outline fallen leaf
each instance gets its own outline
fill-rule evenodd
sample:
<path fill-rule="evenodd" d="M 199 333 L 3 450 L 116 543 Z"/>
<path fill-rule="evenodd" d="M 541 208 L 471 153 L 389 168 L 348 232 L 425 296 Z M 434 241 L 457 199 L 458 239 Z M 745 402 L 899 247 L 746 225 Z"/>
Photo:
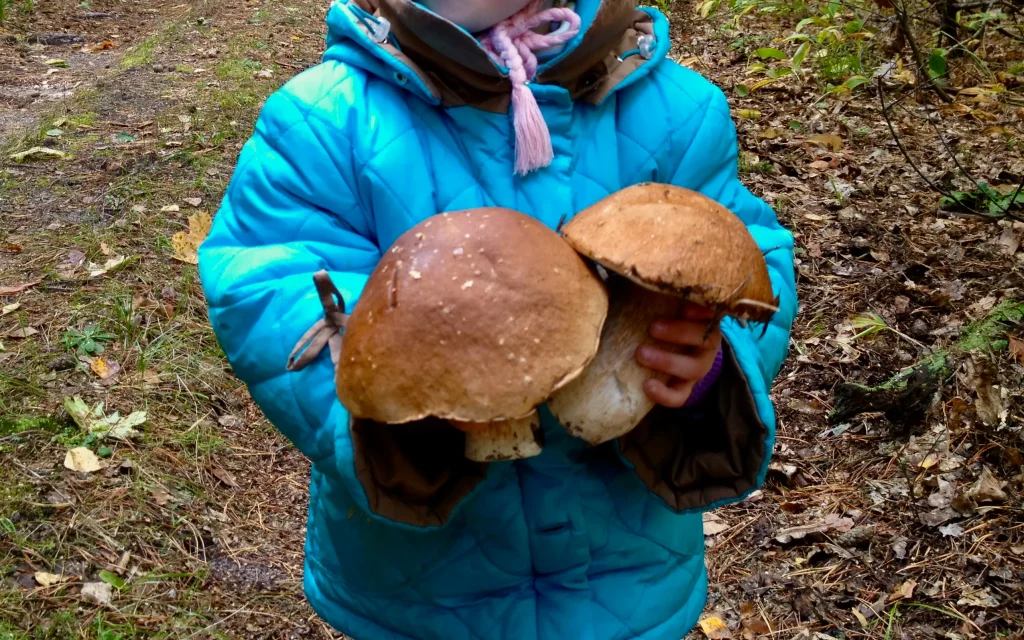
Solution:
<path fill-rule="evenodd" d="M 103 42 L 88 46 L 88 51 L 93 52 L 98 52 L 112 49 L 116 47 L 115 43 L 111 41 L 103 41 Z"/>
<path fill-rule="evenodd" d="M 853 614 L 857 619 L 860 625 L 864 628 L 869 627 L 869 622 L 865 616 L 856 608 L 854 608 L 851 610 Z"/>
<path fill-rule="evenodd" d="M 898 600 L 909 599 L 913 597 L 914 590 L 917 586 L 917 582 L 913 580 L 908 580 L 900 585 L 896 589 L 889 597 L 890 602 Z"/>
<path fill-rule="evenodd" d="M 202 202 L 202 198 L 195 197 L 193 198 L 184 198 L 183 201 L 189 205 L 193 207 L 199 207 Z"/>
<path fill-rule="evenodd" d="M 161 208 L 159 211 L 169 213 L 176 212 L 180 212 L 180 208 L 176 203 L 171 205 L 167 205 Z"/>
<path fill-rule="evenodd" d="M 952 523 L 950 524 L 939 526 L 939 532 L 945 537 L 961 537 L 964 533 L 964 529 L 959 523 Z"/>
<path fill-rule="evenodd" d="M 23 339 L 39 333 L 39 331 L 32 327 L 21 327 L 19 328 L 13 329 L 7 333 L 7 336 L 14 339 Z"/>
<path fill-rule="evenodd" d="M 812 540 L 823 538 L 826 532 L 836 532 L 841 533 L 850 531 L 853 527 L 854 523 L 851 518 L 839 517 L 834 514 L 826 517 L 823 521 L 810 524 L 788 528 L 780 532 L 775 538 L 778 543 L 785 544 L 802 541 L 810 536 Z"/>
<path fill-rule="evenodd" d="M 999 606 L 999 601 L 991 594 L 987 588 L 982 589 L 966 591 L 958 601 L 957 604 L 963 606 L 972 606 L 976 607 L 987 608 Z"/>
<path fill-rule="evenodd" d="M 17 294 L 35 286 L 42 281 L 38 280 L 36 281 L 26 282 L 13 285 L 0 286 L 0 296 L 5 296 Z"/>
<path fill-rule="evenodd" d="M 809 167 L 818 171 L 824 171 L 830 168 L 830 163 L 822 160 L 817 160 L 809 163 Z"/>
<path fill-rule="evenodd" d="M 1016 252 L 1020 246 L 1020 242 L 1015 233 L 1013 227 L 1006 227 L 997 240 L 997 243 L 1000 247 L 1000 251 L 1005 255 L 1011 256 L 1016 253 Z"/>
<path fill-rule="evenodd" d="M 42 571 L 38 571 L 33 574 L 33 576 L 37 584 L 42 587 L 47 587 L 67 581 L 69 578 L 61 574 L 55 574 Z"/>
<path fill-rule="evenodd" d="M 843 141 L 840 136 L 832 134 L 820 134 L 807 138 L 807 142 L 819 144 L 831 147 L 834 152 L 839 152 L 843 147 Z"/>
<path fill-rule="evenodd" d="M 702 632 L 711 640 L 729 640 L 733 637 L 726 623 L 721 618 L 714 616 L 710 616 L 700 620 L 699 622 Z"/>
<path fill-rule="evenodd" d="M 85 600 L 96 604 L 105 605 L 110 604 L 113 587 L 105 582 L 91 582 L 83 585 L 81 589 L 81 597 Z"/>
<path fill-rule="evenodd" d="M 757 119 L 761 117 L 761 111 L 754 109 L 736 109 L 735 114 L 739 117 L 749 119 Z"/>
<path fill-rule="evenodd" d="M 85 253 L 77 249 L 70 250 L 63 260 L 56 265 L 57 274 L 62 278 L 67 279 L 71 279 L 75 278 L 78 268 L 85 264 L 86 257 Z"/>
<path fill-rule="evenodd" d="M 43 63 L 47 65 L 53 67 L 67 67 L 68 65 L 64 59 L 54 58 L 52 59 L 48 59 Z"/>
<path fill-rule="evenodd" d="M 262 69 L 255 74 L 257 78 L 264 79 L 268 79 L 273 77 L 273 71 L 270 69 Z"/>
<path fill-rule="evenodd" d="M 97 278 L 120 266 L 126 262 L 126 256 L 114 256 L 106 261 L 101 265 L 90 262 L 88 266 L 89 274 L 91 278 Z"/>
<path fill-rule="evenodd" d="M 0 310 L 0 317 L 7 315 L 20 308 L 21 304 L 16 302 L 3 306 Z"/>
<path fill-rule="evenodd" d="M 225 485 L 231 488 L 236 488 L 239 486 L 237 482 L 234 478 L 231 473 L 218 466 L 214 466 L 211 471 L 212 474 Z"/>
<path fill-rule="evenodd" d="M 64 462 L 65 467 L 76 472 L 91 473 L 101 470 L 104 466 L 96 455 L 89 449 L 85 447 L 78 447 L 69 450 L 66 455 Z"/>
<path fill-rule="evenodd" d="M 210 215 L 205 212 L 200 212 L 189 217 L 189 231 L 175 233 L 171 239 L 174 259 L 191 264 L 198 264 L 198 248 L 205 239 L 209 232 L 212 221 Z"/>
<path fill-rule="evenodd" d="M 1013 336 L 1009 336 L 1009 350 L 1011 354 L 1023 363 L 1024 363 L 1024 341 Z"/>
<path fill-rule="evenodd" d="M 24 151 L 10 154 L 9 158 L 19 163 L 29 160 L 39 160 L 56 158 L 61 159 L 68 157 L 66 153 L 59 150 L 46 147 L 36 146 Z"/>
<path fill-rule="evenodd" d="M 155 503 L 159 506 L 165 506 L 171 501 L 172 497 L 167 491 L 161 490 L 153 490 L 151 493 L 153 497 Z"/>
<path fill-rule="evenodd" d="M 119 363 L 114 360 L 99 357 L 91 359 L 90 366 L 91 370 L 98 376 L 105 387 L 115 382 L 117 377 L 121 370 Z"/>
<path fill-rule="evenodd" d="M 138 434 L 135 427 L 144 423 L 148 414 L 144 411 L 136 411 L 122 418 L 118 411 L 106 416 L 104 412 L 104 403 L 101 401 L 91 408 L 78 395 L 71 398 L 65 398 L 63 407 L 81 429 L 87 433 L 94 434 L 101 438 L 108 437 L 117 440 L 126 440 Z"/>
<path fill-rule="evenodd" d="M 992 473 L 988 467 L 984 467 L 977 481 L 967 493 L 967 497 L 976 502 L 982 503 L 987 502 L 1006 502 L 1007 496 L 1003 489 L 1004 483 L 999 481 Z"/>
<path fill-rule="evenodd" d="M 100 245 L 100 250 L 102 254 L 106 256 L 110 256 L 112 252 L 111 251 L 109 247 L 105 242 L 101 242 Z"/>
<path fill-rule="evenodd" d="M 890 254 L 884 251 L 880 250 L 875 250 L 873 249 L 868 251 L 872 258 L 881 263 L 886 263 L 890 261 Z"/>
<path fill-rule="evenodd" d="M 719 534 L 729 529 L 730 525 L 719 518 L 710 518 L 711 514 L 706 512 L 704 515 L 703 528 L 703 532 L 705 536 L 711 536 Z"/>
<path fill-rule="evenodd" d="M 238 426 L 242 424 L 242 420 L 235 416 L 228 414 L 222 416 L 218 419 L 218 423 L 222 426 L 226 428 L 233 428 Z"/>

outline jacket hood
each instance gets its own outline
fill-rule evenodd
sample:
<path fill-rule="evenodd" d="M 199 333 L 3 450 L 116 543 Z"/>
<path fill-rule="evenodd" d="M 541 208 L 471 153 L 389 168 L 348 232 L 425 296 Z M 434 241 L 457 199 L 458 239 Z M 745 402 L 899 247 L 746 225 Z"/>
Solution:
<path fill-rule="evenodd" d="M 500 113 L 509 110 L 511 87 L 507 69 L 494 62 L 472 34 L 412 0 L 335 0 L 328 13 L 327 49 L 323 58 L 348 64 L 415 93 L 428 102 L 448 107 L 469 106 Z M 617 89 L 632 83 L 667 55 L 670 44 L 667 19 L 654 8 L 636 8 L 636 0 L 578 0 L 576 7 L 582 22 L 580 33 L 556 55 L 539 66 L 536 83 L 560 86 L 568 91 L 572 99 L 598 103 Z"/>

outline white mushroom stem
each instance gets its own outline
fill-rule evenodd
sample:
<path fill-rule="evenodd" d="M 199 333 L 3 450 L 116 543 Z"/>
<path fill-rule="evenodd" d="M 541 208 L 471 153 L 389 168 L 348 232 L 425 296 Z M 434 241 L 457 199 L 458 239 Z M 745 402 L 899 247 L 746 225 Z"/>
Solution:
<path fill-rule="evenodd" d="M 486 423 L 478 423 L 451 421 L 454 426 L 466 432 L 465 445 L 465 454 L 468 459 L 480 462 L 519 459 L 539 455 L 542 449 L 539 439 L 540 421 L 538 412 L 534 412 L 526 417 Z"/>
<path fill-rule="evenodd" d="M 676 317 L 682 303 L 682 298 L 648 290 L 624 278 L 613 275 L 609 282 L 609 312 L 602 334 L 599 352 L 578 377 L 557 391 L 547 402 L 554 415 L 571 434 L 593 445 L 614 439 L 632 430 L 655 405 L 644 392 L 643 382 L 650 377 L 666 382 L 670 377 L 642 366 L 637 362 L 636 353 L 640 345 L 656 343 L 649 333 L 651 324 L 657 320 Z M 657 342 L 659 349 L 678 352 L 683 349 Z"/>

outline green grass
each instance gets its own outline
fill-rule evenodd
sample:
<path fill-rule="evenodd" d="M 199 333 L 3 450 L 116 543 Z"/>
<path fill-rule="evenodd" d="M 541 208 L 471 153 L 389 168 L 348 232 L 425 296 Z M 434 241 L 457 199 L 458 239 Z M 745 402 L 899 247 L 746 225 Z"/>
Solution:
<path fill-rule="evenodd" d="M 120 64 L 121 70 L 127 70 L 152 64 L 154 60 L 154 55 L 161 38 L 159 34 L 145 39 L 135 46 L 122 57 Z"/>

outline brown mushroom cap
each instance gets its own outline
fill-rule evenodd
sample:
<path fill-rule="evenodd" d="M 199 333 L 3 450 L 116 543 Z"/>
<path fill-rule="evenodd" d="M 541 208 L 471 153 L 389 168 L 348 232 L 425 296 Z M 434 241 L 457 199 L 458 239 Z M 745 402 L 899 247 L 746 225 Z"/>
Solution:
<path fill-rule="evenodd" d="M 775 302 L 770 278 L 762 252 L 741 220 L 721 204 L 695 191 L 670 185 L 643 183 L 616 192 L 577 214 L 562 230 L 563 237 L 574 249 L 610 270 L 650 290 L 677 295 L 709 307 L 727 310 L 730 316 L 759 321 L 771 316 Z"/>
<path fill-rule="evenodd" d="M 608 305 L 607 295 L 599 278 L 559 235 L 535 219 L 509 209 L 483 208 L 436 215 L 410 229 L 386 252 L 369 279 L 347 323 L 336 379 L 338 396 L 353 416 L 389 423 L 405 423 L 430 416 L 466 422 L 488 422 L 525 417 L 558 388 L 574 378 L 596 354 Z"/>

